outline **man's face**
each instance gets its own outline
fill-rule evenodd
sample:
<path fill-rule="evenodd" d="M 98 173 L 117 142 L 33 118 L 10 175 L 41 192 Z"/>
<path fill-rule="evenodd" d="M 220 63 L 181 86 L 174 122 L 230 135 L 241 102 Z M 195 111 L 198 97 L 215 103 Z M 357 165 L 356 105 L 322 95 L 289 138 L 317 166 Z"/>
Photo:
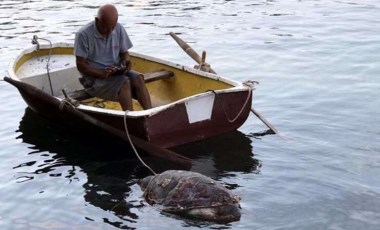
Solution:
<path fill-rule="evenodd" d="M 96 22 L 97 28 L 99 31 L 103 36 L 107 36 L 112 32 L 116 25 L 117 21 L 113 20 L 101 20 L 101 19 L 97 17 L 95 18 Z"/>

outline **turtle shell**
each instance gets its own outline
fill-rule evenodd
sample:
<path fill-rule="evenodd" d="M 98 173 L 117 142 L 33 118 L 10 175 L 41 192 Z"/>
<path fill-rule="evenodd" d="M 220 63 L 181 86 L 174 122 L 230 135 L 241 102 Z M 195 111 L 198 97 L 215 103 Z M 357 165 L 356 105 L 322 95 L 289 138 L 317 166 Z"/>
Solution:
<path fill-rule="evenodd" d="M 223 186 L 212 179 L 199 173 L 186 171 L 174 170 L 169 170 L 159 174 L 142 180 L 142 188 L 144 192 L 143 196 L 150 205 L 159 204 L 163 206 L 165 211 L 176 213 L 185 213 L 191 210 L 206 208 L 212 209 L 221 208 L 232 208 L 237 209 L 239 200 L 239 197 L 235 195 Z M 240 211 L 238 216 L 240 219 Z"/>

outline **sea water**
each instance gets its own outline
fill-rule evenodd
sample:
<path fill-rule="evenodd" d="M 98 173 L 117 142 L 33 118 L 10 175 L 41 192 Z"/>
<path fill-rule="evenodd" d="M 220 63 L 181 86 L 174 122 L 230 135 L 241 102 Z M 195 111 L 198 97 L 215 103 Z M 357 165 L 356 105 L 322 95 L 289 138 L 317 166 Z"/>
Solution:
<path fill-rule="evenodd" d="M 253 107 L 279 131 L 280 135 L 268 135 L 266 126 L 252 114 L 238 131 L 172 149 L 193 159 L 192 170 L 216 179 L 241 197 L 242 216 L 240 221 L 225 225 L 189 220 L 163 213 L 143 201 L 137 180 L 149 174 L 126 144 L 98 137 L 83 136 L 47 120 L 29 110 L 16 88 L 0 80 L 1 123 L 0 130 L 0 229 L 196 229 L 200 228 L 227 229 L 380 229 L 380 2 L 375 0 L 292 0 L 286 1 L 266 0 L 142 1 L 129 1 L 113 1 L 119 11 L 119 22 L 125 26 L 134 45 L 134 51 L 190 66 L 195 64 L 169 36 L 169 32 L 175 32 L 199 53 L 206 51 L 206 60 L 217 73 L 238 81 L 254 80 L 259 82 L 254 92 Z M 30 45 L 33 35 L 56 42 L 73 42 L 75 32 L 83 25 L 94 19 L 98 7 L 104 1 L 48 0 L 0 1 L 0 65 L 1 77 L 6 76 L 9 63 L 21 50 Z M 177 167 L 164 161 L 145 156 L 146 163 L 158 172 Z"/>

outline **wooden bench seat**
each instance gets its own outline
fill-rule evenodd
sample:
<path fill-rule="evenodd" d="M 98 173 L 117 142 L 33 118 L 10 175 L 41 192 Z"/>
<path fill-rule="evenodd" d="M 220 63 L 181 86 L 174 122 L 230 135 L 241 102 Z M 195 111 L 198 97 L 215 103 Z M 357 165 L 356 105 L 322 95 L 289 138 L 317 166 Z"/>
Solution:
<path fill-rule="evenodd" d="M 147 83 L 158 80 L 171 78 L 172 77 L 174 76 L 174 73 L 171 71 L 163 69 L 164 70 L 160 70 L 147 73 L 144 74 L 144 79 L 146 83 Z"/>

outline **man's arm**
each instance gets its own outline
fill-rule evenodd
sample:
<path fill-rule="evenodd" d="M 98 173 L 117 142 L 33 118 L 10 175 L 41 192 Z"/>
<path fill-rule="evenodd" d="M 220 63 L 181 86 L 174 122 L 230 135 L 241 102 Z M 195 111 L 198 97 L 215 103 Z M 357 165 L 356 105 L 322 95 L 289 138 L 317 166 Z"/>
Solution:
<path fill-rule="evenodd" d="M 90 66 L 86 58 L 78 56 L 76 56 L 76 64 L 78 71 L 87 76 L 90 76 L 98 78 L 107 78 L 113 74 L 117 69 L 113 67 L 108 67 L 105 69 L 97 69 Z"/>

